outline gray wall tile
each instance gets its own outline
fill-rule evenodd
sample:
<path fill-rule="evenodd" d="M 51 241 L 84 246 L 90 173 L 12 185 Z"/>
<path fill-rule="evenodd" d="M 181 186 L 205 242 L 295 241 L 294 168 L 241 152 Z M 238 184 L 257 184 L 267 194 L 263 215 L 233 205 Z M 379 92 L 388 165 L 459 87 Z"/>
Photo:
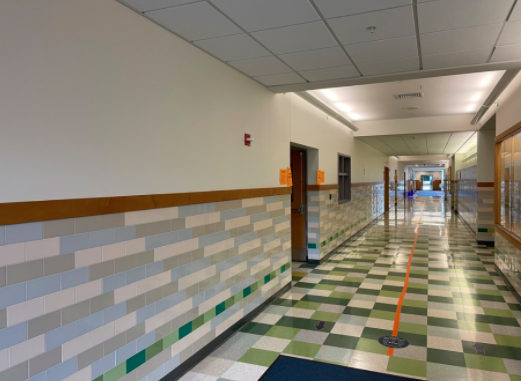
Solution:
<path fill-rule="evenodd" d="M 112 292 L 108 292 L 110 293 L 103 294 L 91 299 L 91 312 L 92 314 L 96 313 L 114 305 L 114 293 Z"/>
<path fill-rule="evenodd" d="M 88 217 L 81 217 L 75 219 L 75 233 L 77 234 L 91 232 L 99 230 L 102 230 L 102 216 L 90 216 Z"/>
<path fill-rule="evenodd" d="M 78 355 L 78 370 L 80 370 L 92 364 L 97 361 L 103 357 L 103 344 L 100 344 Z"/>
<path fill-rule="evenodd" d="M 43 222 L 43 232 L 44 238 L 50 238 L 61 237 L 69 235 L 73 235 L 75 231 L 74 219 L 63 219 L 57 220 L 47 221 Z"/>
<path fill-rule="evenodd" d="M 129 314 L 133 312 L 138 310 L 146 305 L 146 296 L 147 295 L 143 294 L 135 297 L 131 299 L 127 300 L 126 304 L 127 312 L 125 313 Z"/>
<path fill-rule="evenodd" d="M 104 215 L 102 216 L 103 222 L 102 221 L 103 227 L 101 228 L 106 229 L 115 228 L 125 226 L 125 217 L 124 213 L 119 213 L 117 214 L 112 214 Z"/>
<path fill-rule="evenodd" d="M 5 381 L 25 381 L 29 377 L 28 370 L 28 360 L 22 363 L 12 367 L 8 369 L 3 372 L 0 372 L 0 380 Z"/>
<path fill-rule="evenodd" d="M 6 244 L 12 244 L 43 239 L 43 222 L 36 222 L 34 223 L 7 225 L 6 228 Z"/>
<path fill-rule="evenodd" d="M 115 273 L 118 273 L 130 270 L 136 267 L 136 255 L 132 255 L 130 256 L 116 259 L 115 262 Z"/>
<path fill-rule="evenodd" d="M 0 330 L 3 329 L 7 327 L 7 318 L 6 309 L 2 309 L 1 311 L 0 309 Z"/>
<path fill-rule="evenodd" d="M 136 266 L 139 267 L 152 262 L 154 261 L 154 252 L 152 251 L 145 251 L 147 252 L 139 253 L 136 256 Z"/>
<path fill-rule="evenodd" d="M 104 353 L 106 354 L 115 352 L 119 349 L 126 345 L 126 333 L 124 332 L 115 336 L 103 343 L 104 349 Z"/>
<path fill-rule="evenodd" d="M 44 275 L 51 275 L 60 273 L 71 270 L 75 269 L 75 257 L 74 253 L 70 253 L 72 254 L 68 254 L 44 259 Z"/>
<path fill-rule="evenodd" d="M 6 267 L 2 267 L 1 269 L 0 267 L 0 287 L 5 287 L 7 283 L 6 282 Z"/>
<path fill-rule="evenodd" d="M 44 269 L 43 260 L 37 260 L 35 261 L 27 262 L 13 265 L 7 267 L 7 284 L 10 285 L 28 281 L 37 278 L 44 276 Z"/>
<path fill-rule="evenodd" d="M 27 322 L 28 336 L 29 339 L 46 333 L 61 326 L 61 311 L 56 311 L 51 313 L 38 317 Z"/>
<path fill-rule="evenodd" d="M 5 245 L 5 226 L 0 226 L 0 246 Z"/>
<path fill-rule="evenodd" d="M 62 354 L 61 351 L 61 347 L 60 347 L 50 351 L 42 354 L 36 357 L 29 360 L 29 376 L 31 377 L 48 369 L 60 363 Z"/>
<path fill-rule="evenodd" d="M 80 250 L 89 249 L 89 233 L 82 233 L 84 234 L 79 234 L 63 237 L 60 240 L 60 253 L 63 254 L 73 253 Z"/>
<path fill-rule="evenodd" d="M 62 320 L 62 324 L 65 325 L 78 320 L 85 317 L 90 314 L 90 300 L 86 300 L 86 301 L 70 306 L 64 308 L 61 312 Z"/>
<path fill-rule="evenodd" d="M 113 260 L 109 261 L 96 264 L 90 266 L 90 281 L 92 281 L 110 276 L 114 274 L 115 270 L 115 262 L 116 261 Z"/>

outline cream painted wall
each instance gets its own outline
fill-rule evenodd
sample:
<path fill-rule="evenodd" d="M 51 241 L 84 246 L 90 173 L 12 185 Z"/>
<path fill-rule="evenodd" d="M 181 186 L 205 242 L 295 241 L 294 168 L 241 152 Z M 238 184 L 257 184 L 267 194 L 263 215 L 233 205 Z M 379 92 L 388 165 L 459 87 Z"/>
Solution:
<path fill-rule="evenodd" d="M 521 74 L 520 72 L 498 99 L 498 106 L 492 106 L 486 114 L 482 121 L 483 124 L 496 113 L 496 136 L 499 135 L 508 129 L 521 122 Z"/>
<path fill-rule="evenodd" d="M 353 159 L 353 135 L 350 129 L 311 105 L 306 101 L 294 94 L 288 94 L 291 104 L 291 142 L 311 148 L 318 149 L 318 167 L 313 168 L 309 168 L 311 172 L 308 178 L 308 184 L 316 185 L 316 170 L 319 169 L 325 171 L 325 184 L 334 184 L 338 182 L 337 176 L 338 172 L 338 153 L 352 157 L 352 168 L 354 168 Z"/>
<path fill-rule="evenodd" d="M 0 202 L 197 191 L 279 186 L 278 169 L 287 167 L 289 159 L 290 117 L 290 95 L 275 95 L 260 85 L 115 1 L 97 0 L 3 0 L 0 4 L 0 84 L 0 177 L 1 181 Z M 251 133 L 255 140 L 251 148 L 243 146 L 244 133 Z"/>
<path fill-rule="evenodd" d="M 356 183 L 361 182 L 371 182 L 384 181 L 384 167 L 389 165 L 389 157 L 377 150 L 371 147 L 359 139 L 355 139 L 354 150 L 354 154 L 352 176 L 353 177 L 352 182 Z"/>

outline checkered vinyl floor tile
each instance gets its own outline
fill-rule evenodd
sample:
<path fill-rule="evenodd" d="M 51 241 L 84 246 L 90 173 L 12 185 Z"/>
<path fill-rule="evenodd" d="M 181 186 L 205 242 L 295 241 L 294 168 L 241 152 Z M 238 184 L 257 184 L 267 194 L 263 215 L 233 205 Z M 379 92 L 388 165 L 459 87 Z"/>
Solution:
<path fill-rule="evenodd" d="M 320 265 L 293 263 L 293 288 L 261 313 L 250 323 L 183 377 L 182 381 L 257 381 L 281 353 L 287 355 L 374 371 L 436 381 L 521 381 L 521 307 L 495 270 L 493 250 L 479 245 L 461 221 L 437 198 L 417 198 L 392 211 L 360 237 L 339 247 L 327 261 Z M 387 348 L 378 343 L 378 338 L 392 334 L 398 301 L 403 289 L 407 266 L 415 238 L 417 225 L 419 226 L 417 243 L 411 263 L 409 283 L 401 311 L 398 336 L 411 343 L 407 348 L 394 350 L 393 356 L 387 356 Z"/>

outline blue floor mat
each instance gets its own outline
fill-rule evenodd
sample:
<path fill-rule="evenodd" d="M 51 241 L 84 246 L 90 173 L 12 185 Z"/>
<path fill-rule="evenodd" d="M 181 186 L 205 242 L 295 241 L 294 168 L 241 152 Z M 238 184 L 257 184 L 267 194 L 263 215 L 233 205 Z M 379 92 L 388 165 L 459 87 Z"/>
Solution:
<path fill-rule="evenodd" d="M 285 356 L 279 356 L 276 360 L 259 381 L 318 381 L 322 380 L 341 381 L 409 381 L 412 379 L 386 374 L 373 372 L 319 362 Z"/>
<path fill-rule="evenodd" d="M 444 192 L 442 191 L 418 191 L 416 195 L 422 197 L 440 197 L 444 196 Z"/>

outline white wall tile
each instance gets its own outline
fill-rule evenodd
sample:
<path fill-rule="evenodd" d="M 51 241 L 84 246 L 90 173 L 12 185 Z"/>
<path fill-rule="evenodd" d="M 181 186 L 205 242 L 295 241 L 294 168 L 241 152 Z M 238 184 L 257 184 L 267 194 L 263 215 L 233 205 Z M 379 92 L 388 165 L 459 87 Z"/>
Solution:
<path fill-rule="evenodd" d="M 56 256 L 60 254 L 60 238 L 52 238 L 48 239 L 26 242 L 26 260 L 29 261 Z"/>
<path fill-rule="evenodd" d="M 26 244 L 22 243 L 17 244 L 4 246 L 0 246 L 0 267 L 2 267 L 13 264 L 25 262 L 25 245 Z"/>
<path fill-rule="evenodd" d="M 102 250 L 101 246 L 96 248 L 93 248 L 79 251 L 75 253 L 75 267 L 78 268 L 89 266 L 98 263 L 102 262 Z"/>
<path fill-rule="evenodd" d="M 45 352 L 45 340 L 44 335 L 40 335 L 29 340 L 14 346 L 9 349 L 10 361 L 10 365 L 11 367 L 41 354 Z"/>
<path fill-rule="evenodd" d="M 44 296 L 44 303 L 45 313 L 47 313 L 58 310 L 71 305 L 75 304 L 75 291 L 74 288 L 64 290 Z"/>
<path fill-rule="evenodd" d="M 44 311 L 44 301 L 43 296 L 39 298 L 33 299 L 19 304 L 8 307 L 7 310 L 8 326 L 12 326 L 19 323 L 26 321 L 39 316 L 43 315 Z"/>

